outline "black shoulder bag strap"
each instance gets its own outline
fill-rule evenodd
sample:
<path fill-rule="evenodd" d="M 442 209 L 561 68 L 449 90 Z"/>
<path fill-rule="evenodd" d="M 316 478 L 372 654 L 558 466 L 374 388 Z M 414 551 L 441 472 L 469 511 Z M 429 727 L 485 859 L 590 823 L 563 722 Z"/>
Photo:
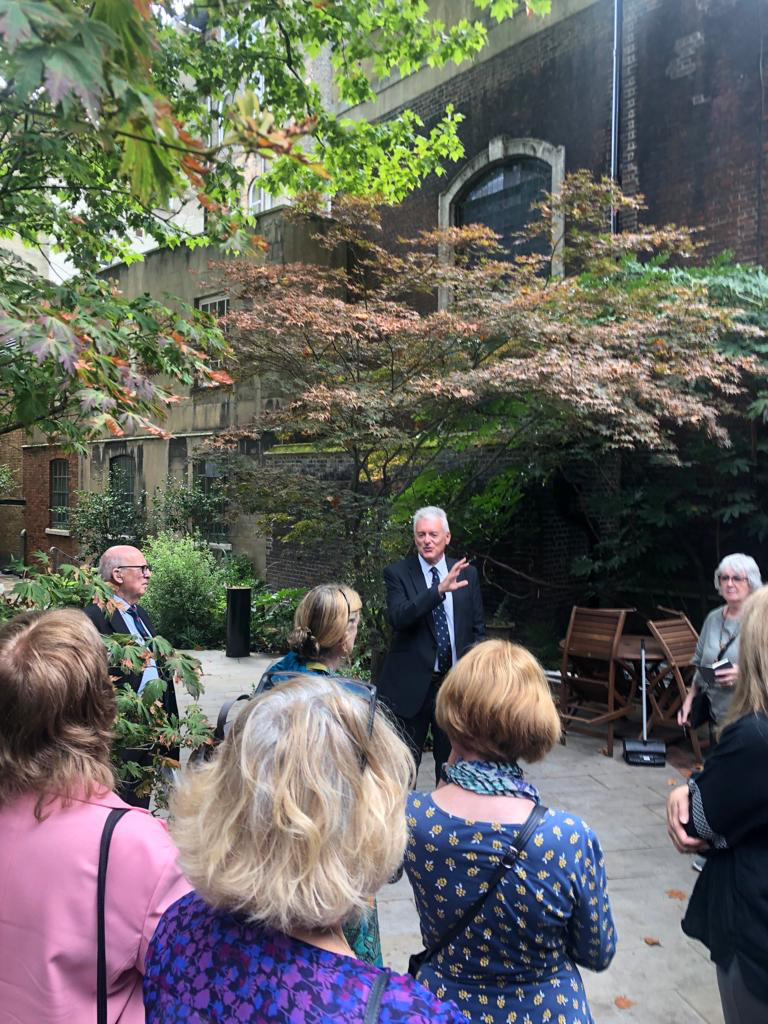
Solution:
<path fill-rule="evenodd" d="M 231 699 L 224 703 L 220 709 L 217 719 L 214 735 L 216 742 L 223 742 L 226 734 L 225 729 L 229 713 L 234 704 L 241 701 L 250 699 L 251 694 L 240 694 L 237 698 Z"/>
<path fill-rule="evenodd" d="M 409 960 L 408 974 L 416 978 L 421 967 L 426 963 L 439 951 L 450 944 L 476 917 L 482 906 L 507 872 L 513 867 L 519 856 L 548 811 L 546 806 L 538 804 L 533 809 L 516 838 L 502 858 L 486 889 L 460 917 L 445 935 L 437 940 L 432 946 L 412 955 Z"/>
<path fill-rule="evenodd" d="M 114 829 L 120 819 L 128 812 L 129 808 L 117 808 L 111 810 L 106 820 L 101 837 L 97 882 L 97 1024 L 107 1024 L 107 981 L 105 931 L 105 907 L 106 875 L 110 843 Z"/>
<path fill-rule="evenodd" d="M 366 1005 L 364 1016 L 364 1024 L 377 1024 L 379 1019 L 380 1007 L 381 1002 L 384 991 L 388 985 L 389 977 L 387 971 L 381 971 L 373 982 Z"/>

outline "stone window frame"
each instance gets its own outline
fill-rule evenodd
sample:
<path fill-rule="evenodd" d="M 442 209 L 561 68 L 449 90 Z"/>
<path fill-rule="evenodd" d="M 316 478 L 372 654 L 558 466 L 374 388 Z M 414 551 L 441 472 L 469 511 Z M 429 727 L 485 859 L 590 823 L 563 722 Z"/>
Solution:
<path fill-rule="evenodd" d="M 459 197 L 465 192 L 472 181 L 497 166 L 519 157 L 531 157 L 547 163 L 551 169 L 551 192 L 558 193 L 565 177 L 565 147 L 554 145 L 542 139 L 496 136 L 490 140 L 487 146 L 473 158 L 467 162 L 438 197 L 438 227 L 449 228 L 455 224 L 455 210 Z M 564 218 L 557 214 L 553 216 L 552 228 L 553 250 L 551 276 L 562 276 L 564 272 L 563 256 L 564 240 Z M 450 303 L 449 289 L 440 288 L 438 299 L 439 309 L 447 309 Z M 451 259 L 451 254 L 444 246 L 440 254 L 442 259 Z"/>
<path fill-rule="evenodd" d="M 70 502 L 70 468 L 68 459 L 59 457 L 50 459 L 49 466 L 49 529 L 67 530 L 68 526 L 66 514 L 57 510 L 68 507 Z"/>

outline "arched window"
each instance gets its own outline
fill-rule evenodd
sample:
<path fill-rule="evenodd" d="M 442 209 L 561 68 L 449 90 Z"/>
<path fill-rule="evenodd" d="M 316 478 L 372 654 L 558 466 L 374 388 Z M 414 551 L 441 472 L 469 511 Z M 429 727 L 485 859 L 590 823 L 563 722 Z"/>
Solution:
<path fill-rule="evenodd" d="M 523 156 L 510 159 L 483 172 L 470 183 L 454 204 L 454 223 L 458 226 L 481 224 L 488 226 L 500 236 L 501 243 L 510 257 L 514 255 L 549 251 L 551 241 L 545 237 L 529 241 L 520 239 L 519 234 L 534 218 L 532 207 L 551 187 L 552 172 L 549 163 L 534 157 Z"/>
<path fill-rule="evenodd" d="M 555 146 L 545 141 L 530 138 L 518 139 L 501 136 L 489 140 L 488 146 L 466 164 L 439 197 L 438 222 L 440 227 L 478 223 L 487 224 L 500 235 L 506 248 L 514 252 L 532 251 L 515 242 L 514 235 L 531 220 L 531 205 L 540 195 L 542 190 L 557 193 L 563 181 L 565 170 L 565 151 L 563 146 Z M 555 214 L 551 228 L 551 274 L 563 274 L 563 218 Z M 451 300 L 448 290 L 440 288 L 439 308 L 446 308 Z M 546 240 L 541 238 L 541 248 L 536 244 L 537 251 L 545 251 Z M 450 253 L 444 250 L 443 257 L 450 259 Z"/>

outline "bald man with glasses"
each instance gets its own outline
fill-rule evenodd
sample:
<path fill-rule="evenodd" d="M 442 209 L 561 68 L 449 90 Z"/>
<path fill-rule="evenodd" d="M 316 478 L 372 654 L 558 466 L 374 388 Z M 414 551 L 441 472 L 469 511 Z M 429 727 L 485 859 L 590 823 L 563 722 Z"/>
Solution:
<path fill-rule="evenodd" d="M 83 609 L 102 635 L 131 634 L 140 644 L 155 636 L 155 630 L 146 611 L 139 603 L 147 588 L 152 572 L 141 550 L 129 545 L 117 545 L 105 550 L 99 562 L 99 571 L 102 579 L 114 588 L 112 600 L 116 607 L 111 614 L 93 603 Z M 161 677 L 153 657 L 141 673 L 125 673 L 118 679 L 118 685 L 128 686 L 141 695 L 148 682 Z M 148 807 L 150 797 L 135 795 L 135 784 L 123 783 L 120 788 L 120 796 L 133 806 Z M 162 702 L 166 713 L 179 716 L 174 686 L 166 680 Z M 122 751 L 123 759 L 147 766 L 153 762 L 151 753 L 145 750 Z M 164 754 L 178 761 L 179 748 L 162 749 Z"/>

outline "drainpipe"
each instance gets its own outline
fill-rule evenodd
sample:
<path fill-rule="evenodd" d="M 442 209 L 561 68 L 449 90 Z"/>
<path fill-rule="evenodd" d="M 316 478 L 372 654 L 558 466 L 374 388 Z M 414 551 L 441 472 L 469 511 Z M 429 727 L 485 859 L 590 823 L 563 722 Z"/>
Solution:
<path fill-rule="evenodd" d="M 622 0 L 614 0 L 613 11 L 613 52 L 612 75 L 611 116 L 611 145 L 610 176 L 612 181 L 619 185 L 619 141 L 622 40 L 623 5 Z M 611 234 L 618 232 L 617 211 L 612 207 L 611 212 Z"/>

